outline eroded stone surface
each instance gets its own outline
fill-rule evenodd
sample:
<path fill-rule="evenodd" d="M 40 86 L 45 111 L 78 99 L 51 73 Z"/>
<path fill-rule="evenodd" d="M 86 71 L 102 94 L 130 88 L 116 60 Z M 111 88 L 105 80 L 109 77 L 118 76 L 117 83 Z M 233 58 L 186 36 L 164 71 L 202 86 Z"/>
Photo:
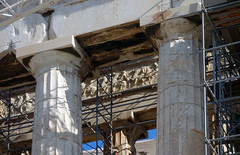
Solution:
<path fill-rule="evenodd" d="M 157 154 L 162 155 L 177 154 L 175 155 L 186 154 L 193 154 L 192 150 L 187 148 L 191 148 L 191 145 L 195 146 L 197 144 L 204 144 L 203 138 L 192 138 L 193 137 L 199 137 L 199 132 L 201 137 L 203 136 L 203 110 L 201 90 L 198 86 L 201 82 L 201 60 L 199 55 L 190 55 L 191 51 L 198 51 L 198 38 L 194 35 L 194 31 L 197 27 L 196 24 L 186 19 L 178 18 L 161 23 L 158 33 L 158 38 L 162 38 L 162 40 L 156 42 L 160 44 L 159 51 L 158 85 L 157 129 Z M 203 154 L 203 145 L 199 145 L 195 150 L 195 153 Z M 198 132 L 192 132 L 197 130 Z"/>
<path fill-rule="evenodd" d="M 123 91 L 129 89 L 136 88 L 157 83 L 157 78 L 158 64 L 155 59 L 152 63 L 147 64 L 143 64 L 140 66 L 135 67 L 124 70 L 121 70 L 113 73 L 113 92 Z M 94 80 L 89 84 L 82 83 L 83 95 L 83 99 L 94 97 L 96 97 L 96 89 L 97 91 L 96 84 L 96 80 Z M 108 94 L 110 91 L 110 83 L 106 77 L 101 77 L 100 76 L 99 81 L 101 85 Z M 104 93 L 101 89 L 99 93 L 100 95 L 102 94 L 103 95 Z"/>
<path fill-rule="evenodd" d="M 78 35 L 117 25 L 122 24 L 128 22 L 139 20 L 141 17 L 163 12 L 170 8 L 183 6 L 200 2 L 200 0 L 177 0 L 179 1 L 163 0 L 160 1 L 156 0 L 130 0 L 132 1 L 124 0 L 89 0 L 73 5 L 61 6 L 56 9 L 52 16 L 50 31 L 51 37 L 59 37 L 66 36 L 70 34 Z M 68 24 L 73 23 L 75 24 Z"/>
<path fill-rule="evenodd" d="M 11 116 L 18 115 L 21 113 L 26 113 L 33 112 L 34 110 L 35 97 L 35 93 L 33 92 L 27 92 L 29 93 L 24 93 L 19 95 L 13 96 L 11 98 L 11 102 L 13 106 L 11 106 L 11 112 L 10 114 Z M 0 100 L 0 115 L 3 117 L 7 117 L 8 115 L 8 107 L 5 105 L 3 100 Z"/>
<path fill-rule="evenodd" d="M 57 51 L 48 51 L 35 55 L 31 60 L 30 64 L 31 68 L 36 75 L 37 84 L 36 91 L 36 101 L 34 115 L 34 125 L 32 147 L 32 154 L 52 154 L 61 155 L 66 154 L 77 155 L 81 154 L 82 150 L 82 124 L 81 97 L 81 84 L 80 79 L 76 70 L 73 66 L 67 63 L 70 60 L 74 61 L 76 64 L 80 64 L 80 59 L 70 54 L 65 53 Z"/>
<path fill-rule="evenodd" d="M 132 21 L 138 20 L 140 17 L 150 13 L 157 10 L 157 5 L 169 5 L 170 1 L 168 0 L 167 4 L 159 4 L 159 0 L 130 0 L 132 1 L 124 0 L 90 0 L 74 5 L 58 7 L 52 15 L 52 18 L 50 28 L 50 32 L 53 36 L 60 37 L 69 35 L 74 34 L 74 35 L 81 34 L 105 28 L 112 26 L 121 24 Z"/>
<path fill-rule="evenodd" d="M 19 110 L 21 113 L 26 113 L 33 112 L 34 110 L 35 97 L 35 93 L 24 93 L 26 94 L 17 95 L 19 96 L 14 96 L 11 101 L 11 102 L 18 110 L 16 110 L 16 109 L 12 107 L 11 115 L 15 115 L 19 114 Z"/>
<path fill-rule="evenodd" d="M 114 147 L 113 145 L 114 152 L 116 152 L 120 155 L 127 155 L 131 154 L 131 150 L 130 152 L 131 147 L 128 141 L 127 136 L 123 131 L 119 131 L 115 133 L 114 134 L 113 143 Z"/>
<path fill-rule="evenodd" d="M 30 1 L 25 1 L 27 2 L 23 3 L 22 7 L 22 11 L 28 11 L 28 10 L 33 8 L 44 3 L 50 1 L 48 0 L 28 0 Z M 60 1 L 43 9 L 39 12 L 45 12 L 50 9 L 54 9 L 54 7 L 55 7 L 62 4 L 66 3 L 70 3 L 70 4 L 84 1 L 82 0 L 60 0 Z M 19 2 L 19 0 L 8 0 L 6 1 L 10 6 L 17 2 Z M 18 11 L 18 7 L 13 7 L 12 9 L 16 12 Z M 1 9 L 4 7 L 0 6 L 0 10 Z"/>
<path fill-rule="evenodd" d="M 9 25 L 5 27 L 0 28 L 0 52 L 1 52 L 10 48 L 17 48 L 25 46 L 36 43 L 39 43 L 44 41 L 47 40 L 47 30 L 48 24 L 41 14 L 33 14 L 26 17 L 16 21 Z"/>

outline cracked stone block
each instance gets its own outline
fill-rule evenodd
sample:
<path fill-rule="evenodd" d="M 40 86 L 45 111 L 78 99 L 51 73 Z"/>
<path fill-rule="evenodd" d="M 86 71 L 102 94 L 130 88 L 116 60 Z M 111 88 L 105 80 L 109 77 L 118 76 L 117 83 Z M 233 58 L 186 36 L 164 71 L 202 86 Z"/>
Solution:
<path fill-rule="evenodd" d="M 48 38 L 47 32 L 48 24 L 47 22 L 42 15 L 38 14 L 31 14 L 31 15 L 16 21 L 9 25 L 4 27 L 0 28 L 0 37 L 1 35 L 0 42 L 0 52 L 13 48 L 18 48 L 32 44 L 39 43 L 47 40 Z"/>

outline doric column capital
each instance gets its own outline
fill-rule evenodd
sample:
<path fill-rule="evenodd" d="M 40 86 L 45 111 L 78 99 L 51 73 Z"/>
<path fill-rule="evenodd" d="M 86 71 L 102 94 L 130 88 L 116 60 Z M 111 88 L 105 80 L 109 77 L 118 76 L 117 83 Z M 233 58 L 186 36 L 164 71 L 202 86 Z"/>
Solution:
<path fill-rule="evenodd" d="M 176 18 L 172 19 L 164 21 L 157 25 L 155 25 L 146 29 L 146 34 L 150 39 L 154 46 L 158 49 L 159 49 L 162 44 L 169 41 L 174 40 L 184 39 L 184 40 L 188 39 L 192 39 L 197 33 L 195 32 L 198 32 L 198 25 L 197 23 L 186 18 Z"/>
<path fill-rule="evenodd" d="M 63 68 L 64 70 L 69 67 L 70 68 L 74 67 L 73 66 L 72 62 L 73 63 L 76 65 L 80 66 L 80 61 L 82 60 L 78 57 L 74 55 L 64 52 L 56 50 L 52 50 L 50 51 L 45 51 L 37 54 L 32 57 L 29 63 L 29 65 L 33 73 L 34 73 L 36 77 L 37 75 L 38 77 L 37 72 L 43 72 L 47 70 L 49 70 L 49 66 L 51 68 L 57 67 L 56 66 L 60 69 Z"/>
<path fill-rule="evenodd" d="M 180 37 L 184 37 L 184 38 L 188 37 L 191 32 L 197 27 L 197 25 L 196 23 L 189 20 L 185 18 L 175 18 L 177 19 L 173 19 L 165 21 L 160 24 L 160 28 L 157 35 L 161 36 L 161 39 L 162 37 L 164 41 L 166 41 L 174 39 L 178 39 Z M 187 37 L 186 35 L 187 33 Z M 190 37 L 189 39 L 191 39 Z"/>
<path fill-rule="evenodd" d="M 60 66 L 67 65 L 71 65 L 69 66 L 74 68 L 72 69 L 78 68 L 81 81 L 82 82 L 87 79 L 90 80 L 93 78 L 98 77 L 99 73 L 95 71 L 95 67 L 92 63 L 91 59 L 89 58 L 87 53 L 84 50 L 78 43 L 74 36 L 69 36 L 67 37 L 66 37 L 54 39 L 40 43 L 27 46 L 16 49 L 16 57 L 22 64 L 25 68 L 33 73 L 33 75 L 36 74 L 36 71 L 41 68 L 47 66 L 56 64 L 60 64 Z M 72 66 L 70 62 L 70 61 L 73 61 Z M 31 60 L 31 64 L 29 64 L 30 62 Z"/>

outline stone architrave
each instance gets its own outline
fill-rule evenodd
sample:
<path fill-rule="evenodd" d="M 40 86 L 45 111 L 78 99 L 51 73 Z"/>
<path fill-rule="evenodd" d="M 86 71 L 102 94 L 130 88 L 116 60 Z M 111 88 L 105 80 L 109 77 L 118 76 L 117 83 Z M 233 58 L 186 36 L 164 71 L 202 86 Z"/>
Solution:
<path fill-rule="evenodd" d="M 54 155 L 78 155 L 82 154 L 82 121 L 81 114 L 82 116 L 81 107 L 81 82 L 79 77 L 78 72 L 75 67 L 71 65 L 70 61 L 74 62 L 75 64 L 79 64 L 80 60 L 79 58 L 71 54 L 59 51 L 46 51 L 40 53 L 33 56 L 29 64 L 32 70 L 35 75 L 37 83 L 36 90 L 36 98 L 34 116 L 34 124 L 32 146 L 32 154 L 37 155 L 45 155 L 49 154 Z"/>
<path fill-rule="evenodd" d="M 191 52 L 199 50 L 199 42 L 196 33 L 199 29 L 197 24 L 185 18 L 177 18 L 162 22 L 156 30 L 155 28 L 155 33 L 150 37 L 159 49 L 158 87 L 157 123 L 157 147 L 156 155 L 202 155 L 204 151 L 203 116 L 203 108 L 201 88 L 199 86 L 201 83 L 201 59 L 200 55 L 190 55 Z"/>

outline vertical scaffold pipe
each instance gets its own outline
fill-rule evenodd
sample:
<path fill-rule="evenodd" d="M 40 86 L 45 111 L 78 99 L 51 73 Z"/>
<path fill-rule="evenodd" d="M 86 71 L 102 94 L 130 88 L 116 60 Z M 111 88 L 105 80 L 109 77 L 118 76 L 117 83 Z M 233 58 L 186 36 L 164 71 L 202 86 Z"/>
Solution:
<path fill-rule="evenodd" d="M 204 0 L 201 0 L 202 12 L 202 53 L 203 69 L 203 80 L 204 84 L 203 91 L 204 109 L 204 128 L 205 144 L 205 155 L 207 155 L 208 149 L 207 151 L 207 146 L 208 144 L 206 143 L 207 135 L 207 109 L 206 92 L 206 85 L 205 87 L 206 78 L 205 61 L 205 26 L 204 28 L 205 23 L 204 19 L 205 13 L 204 4 Z"/>

